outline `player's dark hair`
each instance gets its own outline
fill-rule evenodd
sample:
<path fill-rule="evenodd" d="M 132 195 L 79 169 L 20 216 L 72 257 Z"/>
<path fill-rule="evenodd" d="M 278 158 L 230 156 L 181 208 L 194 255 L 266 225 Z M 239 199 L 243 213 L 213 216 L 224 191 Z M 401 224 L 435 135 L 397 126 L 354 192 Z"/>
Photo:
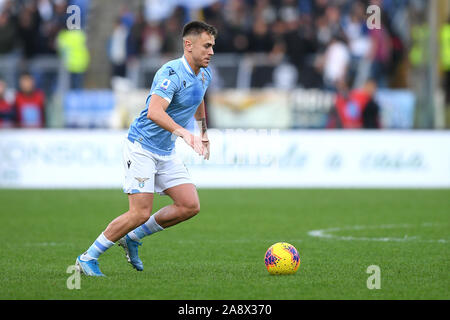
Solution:
<path fill-rule="evenodd" d="M 217 29 L 213 26 L 201 21 L 192 21 L 188 23 L 183 27 L 182 36 L 183 38 L 188 35 L 199 35 L 204 32 L 208 33 L 216 38 L 218 33 Z"/>

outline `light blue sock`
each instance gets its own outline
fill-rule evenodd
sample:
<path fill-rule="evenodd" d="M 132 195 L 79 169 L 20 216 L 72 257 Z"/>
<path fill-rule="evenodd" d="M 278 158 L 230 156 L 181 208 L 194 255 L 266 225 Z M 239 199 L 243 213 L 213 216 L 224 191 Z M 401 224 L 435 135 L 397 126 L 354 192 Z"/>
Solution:
<path fill-rule="evenodd" d="M 112 246 L 115 244 L 111 241 L 106 238 L 103 233 L 94 241 L 94 242 L 89 248 L 81 257 L 82 260 L 98 259 L 101 254 L 103 253 Z"/>
<path fill-rule="evenodd" d="M 156 221 L 154 217 L 154 215 L 152 215 L 147 222 L 138 227 L 134 230 L 128 233 L 128 235 L 131 239 L 135 241 L 139 241 L 143 238 L 157 232 L 164 230 L 164 228 L 159 225 Z"/>

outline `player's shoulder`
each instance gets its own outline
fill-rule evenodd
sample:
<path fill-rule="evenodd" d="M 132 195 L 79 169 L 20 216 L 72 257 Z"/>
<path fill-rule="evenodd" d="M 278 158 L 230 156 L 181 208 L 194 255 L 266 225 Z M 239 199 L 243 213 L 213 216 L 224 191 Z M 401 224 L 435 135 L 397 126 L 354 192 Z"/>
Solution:
<path fill-rule="evenodd" d="M 179 77 L 181 73 L 182 69 L 181 70 L 182 64 L 181 59 L 175 59 L 167 62 L 163 65 L 161 66 L 160 71 L 170 76 L 174 76 L 174 75 Z"/>
<path fill-rule="evenodd" d="M 161 66 L 157 73 L 158 73 L 160 77 L 163 77 L 169 79 L 173 81 L 179 82 L 181 73 L 180 64 L 182 62 L 178 61 L 181 59 L 176 59 L 167 62 Z"/>

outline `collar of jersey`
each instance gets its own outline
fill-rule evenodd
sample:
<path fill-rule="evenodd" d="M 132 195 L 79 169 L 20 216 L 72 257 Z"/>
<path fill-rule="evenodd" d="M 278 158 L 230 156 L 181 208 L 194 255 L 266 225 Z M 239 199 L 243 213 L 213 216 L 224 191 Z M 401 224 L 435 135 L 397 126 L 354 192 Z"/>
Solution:
<path fill-rule="evenodd" d="M 183 64 L 186 69 L 192 76 L 197 77 L 200 73 L 196 75 L 190 66 L 186 59 L 184 55 L 183 55 L 181 59 Z M 200 70 L 201 72 L 201 67 Z"/>

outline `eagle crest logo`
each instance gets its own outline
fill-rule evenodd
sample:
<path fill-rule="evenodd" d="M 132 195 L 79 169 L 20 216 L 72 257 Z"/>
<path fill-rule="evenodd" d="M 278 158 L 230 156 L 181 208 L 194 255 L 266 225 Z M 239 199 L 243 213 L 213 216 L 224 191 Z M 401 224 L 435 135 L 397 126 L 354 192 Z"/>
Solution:
<path fill-rule="evenodd" d="M 145 186 L 145 181 L 146 181 L 150 178 L 141 178 L 135 177 L 135 178 L 139 183 L 139 187 L 142 188 Z"/>

